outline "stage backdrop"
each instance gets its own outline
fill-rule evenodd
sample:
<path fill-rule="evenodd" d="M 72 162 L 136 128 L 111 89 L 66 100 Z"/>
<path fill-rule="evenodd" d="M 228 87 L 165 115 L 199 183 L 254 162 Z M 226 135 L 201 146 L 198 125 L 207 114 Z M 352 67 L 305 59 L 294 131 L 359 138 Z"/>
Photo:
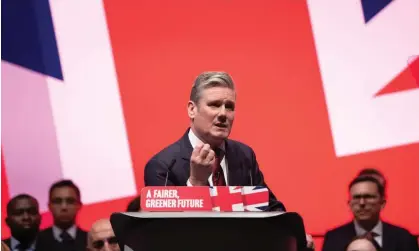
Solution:
<path fill-rule="evenodd" d="M 143 188 L 143 168 L 148 159 L 164 147 L 181 137 L 188 125 L 186 106 L 194 78 L 202 71 L 215 70 L 228 71 L 237 84 L 237 114 L 231 138 L 240 140 L 252 146 L 268 183 L 289 211 L 297 211 L 303 215 L 308 232 L 319 234 L 350 219 L 347 203 L 347 184 L 362 167 L 378 167 L 388 178 L 388 203 L 384 211 L 385 219 L 419 233 L 419 86 L 409 71 L 408 62 L 419 63 L 414 57 L 419 53 L 419 2 L 415 0 L 395 1 L 318 1 L 249 1 L 227 0 L 144 1 L 84 0 L 60 1 L 22 1 L 4 0 L 2 6 L 2 219 L 4 220 L 6 203 L 10 197 L 23 192 L 32 194 L 39 200 L 44 216 L 42 227 L 51 225 L 51 217 L 47 212 L 48 186 L 60 178 L 73 179 L 81 188 L 84 206 L 77 221 L 86 229 L 94 220 L 125 209 L 127 202 Z M 9 235 L 8 229 L 2 224 L 2 238 Z"/>

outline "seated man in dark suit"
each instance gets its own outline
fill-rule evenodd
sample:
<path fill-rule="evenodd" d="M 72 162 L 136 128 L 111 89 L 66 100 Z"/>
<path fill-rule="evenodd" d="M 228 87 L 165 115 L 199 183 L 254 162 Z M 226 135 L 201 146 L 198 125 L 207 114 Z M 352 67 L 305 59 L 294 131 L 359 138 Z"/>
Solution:
<path fill-rule="evenodd" d="M 248 146 L 240 142 L 228 139 L 233 123 L 235 115 L 236 96 L 235 87 L 232 79 L 226 72 L 206 72 L 199 75 L 193 85 L 187 107 L 188 115 L 190 119 L 190 127 L 180 139 L 151 158 L 145 166 L 145 186 L 205 186 L 209 185 L 221 186 L 225 185 L 234 186 L 266 186 L 263 175 L 258 165 L 254 151 Z M 270 190 L 270 209 L 278 209 L 285 211 L 284 205 L 275 198 L 274 194 Z"/>
<path fill-rule="evenodd" d="M 323 244 L 323 251 L 345 251 L 345 247 L 350 243 L 353 238 L 364 235 L 369 236 L 375 240 L 384 251 L 418 251 L 418 244 L 414 236 L 405 229 L 380 220 L 380 213 L 386 203 L 384 187 L 378 180 L 370 176 L 358 176 L 349 185 L 350 196 L 349 205 L 354 216 L 354 220 L 351 222 L 327 232 Z"/>
<path fill-rule="evenodd" d="M 35 247 L 36 238 L 38 234 L 40 228 L 41 218 L 39 211 L 39 207 L 38 202 L 35 198 L 27 194 L 19 194 L 10 200 L 7 205 L 7 212 L 6 223 L 9 227 L 11 232 L 11 237 L 3 241 L 11 250 L 28 251 L 33 251 Z"/>
<path fill-rule="evenodd" d="M 52 185 L 49 191 L 49 208 L 53 216 L 54 222 L 53 226 L 44 230 L 39 234 L 37 244 L 37 250 L 40 251 L 58 250 L 69 251 L 85 251 L 87 244 L 87 232 L 76 226 L 76 217 L 82 205 L 80 191 L 78 187 L 70 180 L 61 180 Z"/>

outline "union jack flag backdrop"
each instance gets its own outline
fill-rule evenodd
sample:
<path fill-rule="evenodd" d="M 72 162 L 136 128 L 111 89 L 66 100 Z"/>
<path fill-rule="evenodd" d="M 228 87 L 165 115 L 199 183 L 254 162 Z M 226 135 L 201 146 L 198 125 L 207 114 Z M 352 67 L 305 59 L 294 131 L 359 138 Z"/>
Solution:
<path fill-rule="evenodd" d="M 231 137 L 252 145 L 269 186 L 290 211 L 297 211 L 303 216 L 308 232 L 321 233 L 351 218 L 346 205 L 348 181 L 364 166 L 376 166 L 387 176 L 389 201 L 384 212 L 385 218 L 419 233 L 419 104 L 419 85 L 409 70 L 419 63 L 419 0 L 390 1 L 347 0 L 339 1 L 314 0 L 302 1 L 240 1 L 236 0 L 186 1 L 39 0 L 25 1 L 2 0 L 2 218 L 5 214 L 5 204 L 11 196 L 26 191 L 38 199 L 44 214 L 43 227 L 51 224 L 51 217 L 47 212 L 47 193 L 50 183 L 61 178 L 72 178 L 81 188 L 84 206 L 79 217 L 80 224 L 86 228 L 96 219 L 124 209 L 129 200 L 143 188 L 143 169 L 146 162 L 153 154 L 180 137 L 189 123 L 185 109 L 193 79 L 201 72 L 207 70 L 223 70 L 232 74 L 237 86 L 237 109 L 235 125 Z M 9 234 L 3 224 L 2 237 Z"/>

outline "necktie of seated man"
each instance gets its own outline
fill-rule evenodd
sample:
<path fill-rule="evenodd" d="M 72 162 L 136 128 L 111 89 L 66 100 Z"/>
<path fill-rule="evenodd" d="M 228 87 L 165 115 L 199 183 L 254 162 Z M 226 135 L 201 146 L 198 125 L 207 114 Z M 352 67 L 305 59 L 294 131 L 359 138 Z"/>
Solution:
<path fill-rule="evenodd" d="M 375 241 L 375 237 L 379 236 L 378 235 L 377 233 L 373 232 L 369 232 L 365 234 L 365 237 L 370 240 L 373 241 Z"/>
<path fill-rule="evenodd" d="M 365 234 L 366 238 L 373 239 L 377 236 L 379 235 L 374 232 L 369 232 Z"/>
<path fill-rule="evenodd" d="M 219 148 L 218 147 L 215 151 L 216 155 L 215 157 L 215 161 L 213 169 L 212 177 L 213 185 L 216 186 L 224 186 L 226 185 L 224 172 L 221 166 L 221 160 L 222 160 L 224 156 L 224 152 Z"/>
<path fill-rule="evenodd" d="M 74 241 L 74 240 L 71 236 L 67 231 L 63 231 L 60 235 L 61 239 L 62 239 L 62 243 L 65 245 L 72 245 Z"/>

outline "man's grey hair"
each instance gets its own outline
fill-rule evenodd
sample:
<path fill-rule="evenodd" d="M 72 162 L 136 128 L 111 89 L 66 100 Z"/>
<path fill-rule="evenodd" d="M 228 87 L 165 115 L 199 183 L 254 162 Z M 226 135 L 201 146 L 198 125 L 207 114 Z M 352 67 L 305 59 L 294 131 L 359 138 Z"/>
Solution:
<path fill-rule="evenodd" d="M 215 87 L 226 87 L 231 89 L 235 91 L 235 88 L 233 80 L 231 76 L 227 73 L 226 72 L 208 71 L 209 72 L 204 72 L 199 75 L 195 80 L 192 88 L 190 96 L 190 100 L 197 104 L 200 98 L 200 95 L 203 90 L 208 88 Z"/>

